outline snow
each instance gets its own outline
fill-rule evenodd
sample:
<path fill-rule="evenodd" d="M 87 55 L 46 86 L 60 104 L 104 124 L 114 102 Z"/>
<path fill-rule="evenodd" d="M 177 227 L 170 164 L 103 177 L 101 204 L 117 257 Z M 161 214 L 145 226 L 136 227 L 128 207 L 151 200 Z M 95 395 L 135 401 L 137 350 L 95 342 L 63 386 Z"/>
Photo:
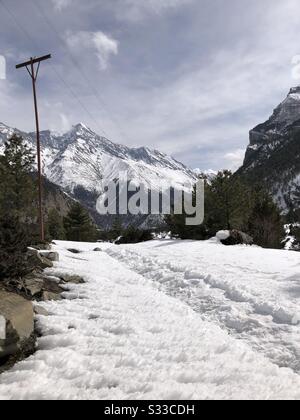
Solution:
<path fill-rule="evenodd" d="M 287 224 L 284 226 L 286 235 L 286 237 L 284 241 L 285 243 L 285 250 L 290 251 L 298 251 L 299 245 L 297 240 L 295 236 L 292 235 L 292 228 L 300 228 L 300 224 L 299 223 L 296 223 L 292 224 Z"/>
<path fill-rule="evenodd" d="M 4 317 L 0 315 L 0 340 L 5 340 L 6 338 L 6 321 Z"/>
<path fill-rule="evenodd" d="M 184 301 L 206 320 L 216 323 L 223 329 L 227 330 L 239 340 L 245 340 L 249 345 L 279 366 L 290 367 L 300 374 L 300 305 L 299 254 L 276 250 L 265 250 L 258 247 L 237 246 L 233 247 L 226 247 L 219 244 L 214 240 L 203 242 L 195 242 L 167 241 L 163 244 L 153 242 L 136 247 L 128 246 L 120 253 L 112 248 L 109 252 L 128 265 L 133 270 L 156 282 L 168 294 Z"/>
<path fill-rule="evenodd" d="M 300 101 L 300 94 L 298 93 L 292 93 L 294 94 L 290 94 L 289 97 L 290 98 L 296 101 Z"/>
<path fill-rule="evenodd" d="M 217 232 L 216 236 L 219 241 L 223 241 L 228 239 L 230 236 L 230 231 L 228 230 L 223 230 L 218 232 Z"/>
<path fill-rule="evenodd" d="M 299 354 L 299 303 L 300 291 L 298 254 L 239 246 L 225 247 L 215 241 L 198 242 L 186 241 L 156 240 L 143 244 L 118 246 L 101 243 L 102 252 L 92 252 L 97 245 L 60 242 L 53 248 L 60 253 L 60 262 L 47 272 L 51 275 L 72 273 L 83 276 L 87 284 L 69 286 L 63 301 L 42 303 L 50 315 L 36 317 L 42 336 L 39 340 L 37 353 L 0 377 L 0 399 L 131 399 L 300 399 Z M 73 255 L 67 248 L 76 248 L 83 252 Z"/>

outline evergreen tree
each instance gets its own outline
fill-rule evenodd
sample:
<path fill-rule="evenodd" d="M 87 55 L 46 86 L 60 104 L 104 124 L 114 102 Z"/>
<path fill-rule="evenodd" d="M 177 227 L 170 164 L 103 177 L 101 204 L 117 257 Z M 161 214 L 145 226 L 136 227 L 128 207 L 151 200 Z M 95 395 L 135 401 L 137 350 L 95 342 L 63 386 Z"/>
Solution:
<path fill-rule="evenodd" d="M 46 228 L 47 226 L 47 232 L 51 239 L 52 240 L 64 240 L 67 238 L 66 237 L 63 220 L 59 213 L 56 209 L 53 209 L 49 211 L 47 223 Z"/>
<path fill-rule="evenodd" d="M 34 159 L 30 150 L 21 137 L 15 135 L 5 143 L 4 155 L 0 157 L 0 278 L 14 277 L 18 277 L 29 272 L 31 268 L 26 258 L 26 251 L 33 238 L 33 230 L 28 230 L 26 225 L 35 223 L 34 201 L 36 194 L 32 175 Z"/>
<path fill-rule="evenodd" d="M 19 221 L 27 222 L 28 220 L 33 221 L 35 212 L 34 213 L 35 206 L 34 205 L 36 194 L 34 183 L 32 177 L 34 158 L 31 151 L 20 136 L 14 135 L 5 144 L 4 154 L 0 160 L 0 215 L 4 217 L 9 214 L 13 214 Z"/>
<path fill-rule="evenodd" d="M 168 226 L 168 229 L 171 231 L 172 235 L 180 238 L 185 240 L 186 239 L 203 240 L 207 239 L 211 236 L 207 225 L 206 220 L 202 225 L 196 226 L 188 226 L 186 223 L 187 214 L 183 211 L 183 214 L 173 214 L 165 216 L 165 221 Z M 195 194 L 194 192 L 193 205 L 195 205 Z M 205 191 L 207 191 L 207 182 L 205 185 Z M 184 203 L 182 203 L 182 207 L 184 210 Z"/>
<path fill-rule="evenodd" d="M 279 210 L 271 196 L 261 189 L 254 193 L 254 198 L 252 210 L 248 222 L 248 232 L 254 239 L 255 244 L 267 248 L 282 248 L 283 246 L 282 242 L 285 235 L 284 232 L 284 223 Z"/>
<path fill-rule="evenodd" d="M 117 216 L 114 221 L 111 229 L 109 232 L 109 239 L 111 240 L 115 240 L 119 237 L 122 236 L 124 230 L 122 224 L 120 217 Z"/>
<path fill-rule="evenodd" d="M 218 173 L 209 186 L 206 191 L 205 200 L 206 198 L 206 221 L 209 227 L 209 229 L 215 232 L 222 229 L 235 229 L 242 230 L 244 226 L 244 221 L 249 211 L 250 190 L 248 186 L 239 179 L 234 177 L 230 171 L 223 171 Z"/>
<path fill-rule="evenodd" d="M 68 214 L 64 219 L 64 226 L 67 240 L 71 241 L 86 242 L 92 242 L 96 240 L 98 235 L 97 230 L 95 226 L 92 222 L 88 212 L 78 203 L 75 203 L 71 208 Z"/>
<path fill-rule="evenodd" d="M 27 248 L 30 244 L 30 236 L 24 224 L 20 223 L 19 219 L 16 216 L 8 215 L 6 217 L 0 219 L 0 279 L 2 280 L 6 278 L 17 278 L 30 272 L 32 268 L 29 264 L 26 258 L 26 254 Z"/>

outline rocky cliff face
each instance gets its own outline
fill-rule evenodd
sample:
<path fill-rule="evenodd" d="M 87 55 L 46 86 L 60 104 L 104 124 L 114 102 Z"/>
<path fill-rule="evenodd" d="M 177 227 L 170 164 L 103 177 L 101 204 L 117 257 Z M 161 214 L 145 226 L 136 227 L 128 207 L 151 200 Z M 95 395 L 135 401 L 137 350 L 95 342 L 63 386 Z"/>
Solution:
<path fill-rule="evenodd" d="M 300 87 L 296 87 L 291 89 L 287 97 L 274 111 L 269 120 L 250 131 L 250 143 L 247 150 L 243 166 L 237 173 L 243 175 L 254 182 L 263 183 L 273 195 L 284 213 L 300 208 Z"/>

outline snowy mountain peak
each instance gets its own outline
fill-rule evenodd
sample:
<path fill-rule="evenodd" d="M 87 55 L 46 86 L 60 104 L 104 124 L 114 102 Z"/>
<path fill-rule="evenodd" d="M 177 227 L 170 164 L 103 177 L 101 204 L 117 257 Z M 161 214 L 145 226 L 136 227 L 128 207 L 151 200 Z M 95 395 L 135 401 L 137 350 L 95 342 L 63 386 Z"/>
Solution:
<path fill-rule="evenodd" d="M 81 135 L 92 134 L 96 134 L 93 131 L 84 124 L 83 123 L 79 123 L 72 127 L 72 128 L 69 132 L 69 133 L 73 133 L 79 136 Z"/>
<path fill-rule="evenodd" d="M 172 186 L 180 190 L 187 183 L 192 184 L 196 182 L 197 178 L 194 172 L 181 163 L 169 156 L 156 150 L 145 147 L 132 148 L 112 142 L 104 137 L 99 136 L 81 122 L 63 135 L 58 135 L 50 130 L 41 132 L 41 141 L 43 152 L 43 163 L 44 173 L 50 181 L 60 186 L 67 192 L 72 194 L 91 208 L 95 206 L 97 198 L 103 190 L 103 182 L 121 179 L 120 175 L 126 172 L 129 179 L 152 189 L 161 189 L 166 190 Z M 0 125 L 0 153 L 4 142 L 14 131 L 21 135 L 34 149 L 36 146 L 36 133 L 26 133 Z"/>
<path fill-rule="evenodd" d="M 290 90 L 289 95 L 298 94 L 300 94 L 300 86 L 296 86 L 298 87 L 292 87 Z"/>

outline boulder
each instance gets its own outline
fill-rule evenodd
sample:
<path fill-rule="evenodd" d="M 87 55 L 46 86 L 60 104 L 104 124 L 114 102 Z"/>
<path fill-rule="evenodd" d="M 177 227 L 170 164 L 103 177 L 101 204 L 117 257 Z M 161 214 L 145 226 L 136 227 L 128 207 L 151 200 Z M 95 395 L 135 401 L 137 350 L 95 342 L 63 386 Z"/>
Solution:
<path fill-rule="evenodd" d="M 84 284 L 85 282 L 83 278 L 77 275 L 74 275 L 64 274 L 60 276 L 61 280 L 66 283 L 80 284 Z"/>
<path fill-rule="evenodd" d="M 92 251 L 97 252 L 102 252 L 102 249 L 100 248 L 96 248 Z"/>
<path fill-rule="evenodd" d="M 43 256 L 42 257 L 47 259 L 53 262 L 58 262 L 59 260 L 59 254 L 57 252 L 51 251 L 39 251 L 39 255 Z"/>
<path fill-rule="evenodd" d="M 14 287 L 20 291 L 24 297 L 33 300 L 43 300 L 43 292 L 50 292 L 55 294 L 59 294 L 65 291 L 60 285 L 61 279 L 54 277 L 45 275 L 42 271 L 42 273 L 36 272 L 32 272 L 34 273 L 29 274 L 20 281 L 14 281 Z"/>
<path fill-rule="evenodd" d="M 54 267 L 52 262 L 38 253 L 40 252 L 32 248 L 29 248 L 27 252 L 27 259 L 28 261 L 33 267 L 38 268 L 45 269 Z"/>
<path fill-rule="evenodd" d="M 13 355 L 20 351 L 31 342 L 34 329 L 34 312 L 32 303 L 26 300 L 20 296 L 15 294 L 2 291 L 0 291 L 0 359 L 1 359 L 7 356 Z"/>
<path fill-rule="evenodd" d="M 40 306 L 39 305 L 35 305 L 34 308 L 34 313 L 39 316 L 49 316 L 49 314 L 47 310 Z"/>
<path fill-rule="evenodd" d="M 29 292 L 32 297 L 33 297 L 41 293 L 43 289 L 44 285 L 44 283 L 43 279 L 34 277 L 29 277 L 24 279 L 24 288 L 25 288 L 27 292 Z"/>
<path fill-rule="evenodd" d="M 44 285 L 43 287 L 44 291 L 53 293 L 58 294 L 63 293 L 65 290 L 59 285 L 61 281 L 58 279 L 45 276 L 44 279 Z"/>
<path fill-rule="evenodd" d="M 47 291 L 44 291 L 42 296 L 42 300 L 45 301 L 57 301 L 62 300 L 62 298 L 61 294 Z"/>
<path fill-rule="evenodd" d="M 75 254 L 79 254 L 83 252 L 77 249 L 73 249 L 71 248 L 67 250 L 70 251 L 68 252 Z"/>
<path fill-rule="evenodd" d="M 51 245 L 47 243 L 42 243 L 44 244 L 38 244 L 31 247 L 35 249 L 37 250 L 44 251 L 50 251 L 51 249 Z"/>
<path fill-rule="evenodd" d="M 245 233 L 237 230 L 230 230 L 226 231 L 219 231 L 216 236 L 220 241 L 222 244 L 227 246 L 238 245 L 242 244 L 247 245 L 253 245 L 254 241 L 252 237 Z"/>

